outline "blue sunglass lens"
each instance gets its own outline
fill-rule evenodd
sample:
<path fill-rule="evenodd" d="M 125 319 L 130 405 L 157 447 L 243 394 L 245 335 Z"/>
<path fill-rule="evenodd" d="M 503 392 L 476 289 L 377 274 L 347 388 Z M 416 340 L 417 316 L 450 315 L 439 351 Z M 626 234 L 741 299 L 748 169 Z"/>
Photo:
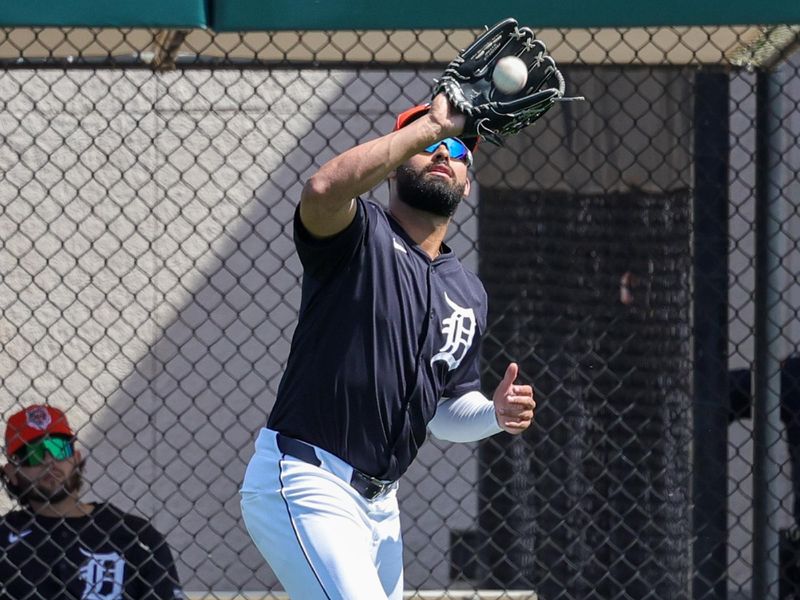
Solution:
<path fill-rule="evenodd" d="M 433 153 L 443 144 L 445 145 L 451 158 L 461 160 L 469 157 L 469 150 L 463 142 L 456 138 L 447 138 L 437 142 L 426 148 L 425 147 L 425 152 L 429 153 Z"/>

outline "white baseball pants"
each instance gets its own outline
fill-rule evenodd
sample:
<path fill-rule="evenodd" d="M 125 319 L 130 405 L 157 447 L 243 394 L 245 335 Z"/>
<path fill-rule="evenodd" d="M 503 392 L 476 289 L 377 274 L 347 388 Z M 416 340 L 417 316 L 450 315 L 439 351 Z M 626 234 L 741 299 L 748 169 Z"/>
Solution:
<path fill-rule="evenodd" d="M 367 500 L 349 485 L 353 469 L 341 459 L 319 448 L 313 449 L 321 464 L 317 466 L 280 452 L 276 432 L 263 428 L 255 444 L 255 453 L 248 465 L 241 491 L 242 514 L 249 534 L 292 600 L 401 600 L 403 587 L 402 541 L 396 487 L 372 501 Z"/>

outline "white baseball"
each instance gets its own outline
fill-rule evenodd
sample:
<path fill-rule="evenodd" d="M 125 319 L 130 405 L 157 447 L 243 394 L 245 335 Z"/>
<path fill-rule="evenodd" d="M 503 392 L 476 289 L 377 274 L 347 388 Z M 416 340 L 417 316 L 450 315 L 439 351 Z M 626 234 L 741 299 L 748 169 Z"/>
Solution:
<path fill-rule="evenodd" d="M 518 92 L 523 89 L 527 82 L 528 69 L 526 63 L 521 59 L 515 56 L 505 56 L 498 61 L 493 71 L 492 76 L 493 83 L 498 90 L 506 94 L 513 94 Z"/>

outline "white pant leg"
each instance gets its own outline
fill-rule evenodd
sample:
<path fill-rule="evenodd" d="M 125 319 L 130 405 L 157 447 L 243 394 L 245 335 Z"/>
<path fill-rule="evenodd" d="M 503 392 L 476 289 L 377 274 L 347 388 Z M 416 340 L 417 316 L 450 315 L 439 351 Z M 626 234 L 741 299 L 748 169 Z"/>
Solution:
<path fill-rule="evenodd" d="M 390 498 L 372 503 L 370 514 L 375 528 L 375 550 L 373 557 L 384 590 L 389 600 L 403 600 L 403 552 L 399 511 L 396 498 L 396 494 L 392 493 Z"/>
<path fill-rule="evenodd" d="M 402 549 L 398 509 L 394 491 L 373 502 L 366 501 L 346 483 L 352 470 L 338 458 L 319 450 L 317 455 L 323 460 L 323 469 L 289 456 L 283 457 L 277 447 L 275 432 L 263 429 L 256 443 L 256 453 L 249 463 L 242 489 L 242 512 L 248 532 L 291 598 L 298 600 L 393 600 L 402 598 Z"/>

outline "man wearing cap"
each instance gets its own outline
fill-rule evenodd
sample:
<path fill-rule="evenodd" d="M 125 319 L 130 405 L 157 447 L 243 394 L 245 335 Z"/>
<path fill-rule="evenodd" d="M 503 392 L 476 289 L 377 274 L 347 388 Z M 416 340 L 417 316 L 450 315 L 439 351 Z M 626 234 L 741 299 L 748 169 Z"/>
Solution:
<path fill-rule="evenodd" d="M 171 552 L 163 536 L 144 519 L 124 513 L 109 503 L 86 503 L 79 500 L 84 464 L 80 451 L 75 449 L 75 437 L 63 412 L 50 406 L 34 405 L 13 414 L 7 423 L 5 437 L 7 462 L 2 469 L 3 479 L 10 494 L 19 501 L 23 509 L 10 512 L 0 519 L 0 598 L 7 600 L 174 600 L 183 598 Z"/>
<path fill-rule="evenodd" d="M 294 220 L 294 240 L 304 270 L 300 311 L 287 364 L 267 426 L 261 431 L 242 486 L 242 513 L 250 535 L 293 600 L 400 600 L 403 588 L 401 527 L 396 497 L 397 481 L 413 461 L 429 430 L 438 438 L 453 441 L 474 441 L 502 431 L 519 434 L 532 423 L 534 405 L 532 387 L 515 383 L 519 367 L 512 362 L 490 399 L 480 393 L 479 343 L 486 330 L 486 292 L 477 277 L 465 269 L 444 241 L 452 215 L 470 189 L 468 171 L 476 141 L 458 139 L 466 120 L 439 94 L 431 104 L 412 108 L 399 116 L 393 132 L 345 151 L 322 166 L 305 184 Z M 360 197 L 388 178 L 390 195 L 388 209 Z"/>

